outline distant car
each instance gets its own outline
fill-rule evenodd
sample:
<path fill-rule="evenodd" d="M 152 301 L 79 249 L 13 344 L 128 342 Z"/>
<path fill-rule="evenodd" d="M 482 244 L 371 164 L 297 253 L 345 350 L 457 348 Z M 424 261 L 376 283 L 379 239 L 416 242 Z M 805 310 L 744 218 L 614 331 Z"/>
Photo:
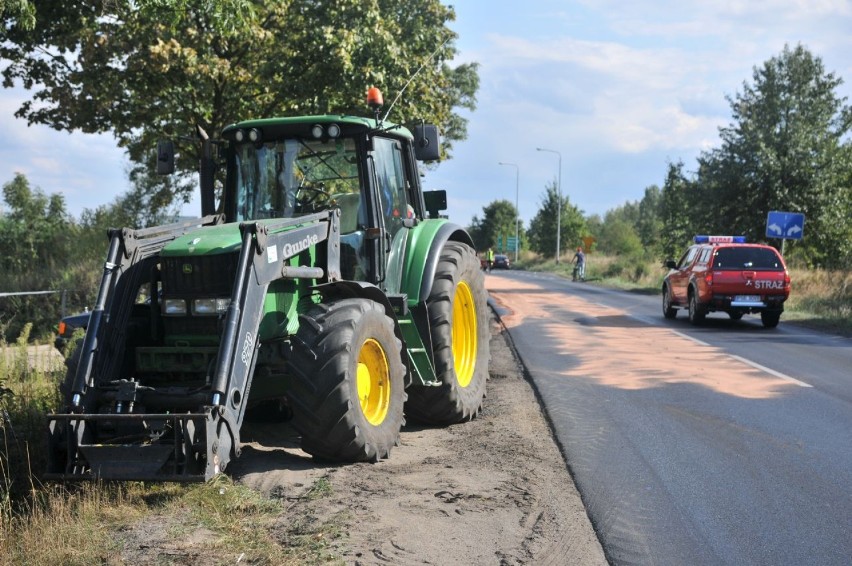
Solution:
<path fill-rule="evenodd" d="M 85 312 L 63 317 L 59 322 L 57 335 L 54 341 L 54 345 L 60 352 L 64 352 L 66 345 L 78 328 L 86 329 L 90 318 L 90 312 Z"/>
<path fill-rule="evenodd" d="M 494 258 L 493 268 L 510 269 L 510 260 L 508 256 L 503 254 L 496 254 Z"/>
<path fill-rule="evenodd" d="M 767 245 L 746 243 L 743 236 L 696 236 L 693 244 L 686 251 L 678 262 L 669 259 L 666 264 L 671 270 L 666 276 L 662 285 L 662 310 L 665 318 L 675 318 L 678 309 L 688 309 L 690 323 L 699 324 L 708 312 L 724 311 L 734 320 L 740 319 L 744 314 L 759 313 L 763 325 L 768 328 L 776 328 L 790 293 L 791 281 L 783 259 L 776 249 Z"/>

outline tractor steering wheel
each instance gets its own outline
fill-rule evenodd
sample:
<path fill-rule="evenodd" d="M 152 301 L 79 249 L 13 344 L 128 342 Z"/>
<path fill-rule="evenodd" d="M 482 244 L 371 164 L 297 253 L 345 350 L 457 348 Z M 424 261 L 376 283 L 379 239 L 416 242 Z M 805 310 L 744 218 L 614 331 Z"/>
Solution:
<path fill-rule="evenodd" d="M 323 182 L 316 185 L 312 184 L 303 184 L 298 188 L 297 197 L 297 201 L 300 208 L 304 211 L 308 210 L 313 211 L 319 210 L 320 203 L 318 202 L 323 196 L 327 202 L 331 197 L 330 193 L 326 190 Z"/>

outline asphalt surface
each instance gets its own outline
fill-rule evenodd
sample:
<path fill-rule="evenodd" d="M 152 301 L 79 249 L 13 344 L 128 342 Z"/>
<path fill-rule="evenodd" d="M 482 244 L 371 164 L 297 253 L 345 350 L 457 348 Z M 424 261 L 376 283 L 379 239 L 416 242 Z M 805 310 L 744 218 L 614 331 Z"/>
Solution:
<path fill-rule="evenodd" d="M 777 329 L 766 330 L 755 315 L 734 323 L 724 314 L 711 314 L 704 325 L 693 328 L 682 311 L 675 321 L 662 318 L 659 297 L 617 292 L 544 274 L 509 271 L 489 274 L 486 285 L 541 399 L 609 561 L 614 564 L 852 564 L 852 340 L 810 331 L 782 321 Z"/>

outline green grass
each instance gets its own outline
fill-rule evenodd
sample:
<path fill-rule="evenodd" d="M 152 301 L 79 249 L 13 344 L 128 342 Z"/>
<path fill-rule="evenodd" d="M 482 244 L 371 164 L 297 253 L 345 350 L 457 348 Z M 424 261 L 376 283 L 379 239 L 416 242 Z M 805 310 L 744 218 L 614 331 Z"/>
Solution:
<path fill-rule="evenodd" d="M 168 548 L 161 563 L 210 563 L 287 564 L 322 563 L 332 560 L 327 543 L 341 534 L 340 519 L 281 526 L 281 518 L 285 511 L 280 499 L 268 497 L 221 476 L 205 484 L 147 484 L 142 482 L 59 484 L 42 482 L 39 478 L 47 463 L 46 415 L 61 406 L 57 387 L 64 376 L 64 367 L 45 372 L 33 366 L 27 350 L 27 337 L 24 333 L 15 345 L 0 343 L 0 469 L 0 564 L 113 564 L 134 563 L 123 553 L 143 545 Z M 322 478 L 313 485 L 304 500 L 325 496 L 333 492 L 328 478 Z M 152 540 L 145 532 L 153 529 Z"/>

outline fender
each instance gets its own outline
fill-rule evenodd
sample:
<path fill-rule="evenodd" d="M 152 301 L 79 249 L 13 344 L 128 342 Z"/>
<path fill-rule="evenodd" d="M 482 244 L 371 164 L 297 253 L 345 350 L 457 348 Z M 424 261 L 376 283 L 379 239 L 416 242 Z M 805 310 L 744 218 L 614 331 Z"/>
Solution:
<path fill-rule="evenodd" d="M 401 291 L 407 295 L 409 307 L 413 307 L 426 300 L 429 296 L 442 250 L 446 241 L 457 241 L 474 247 L 472 239 L 468 233 L 460 226 L 443 219 L 429 219 L 421 222 L 411 230 L 406 248 Z"/>
<path fill-rule="evenodd" d="M 384 307 L 387 315 L 394 320 L 395 324 L 398 326 L 398 318 L 386 294 L 376 286 L 371 283 L 360 281 L 339 280 L 335 282 L 319 284 L 313 287 L 325 296 L 337 296 L 343 298 L 365 298 L 380 304 Z"/>

